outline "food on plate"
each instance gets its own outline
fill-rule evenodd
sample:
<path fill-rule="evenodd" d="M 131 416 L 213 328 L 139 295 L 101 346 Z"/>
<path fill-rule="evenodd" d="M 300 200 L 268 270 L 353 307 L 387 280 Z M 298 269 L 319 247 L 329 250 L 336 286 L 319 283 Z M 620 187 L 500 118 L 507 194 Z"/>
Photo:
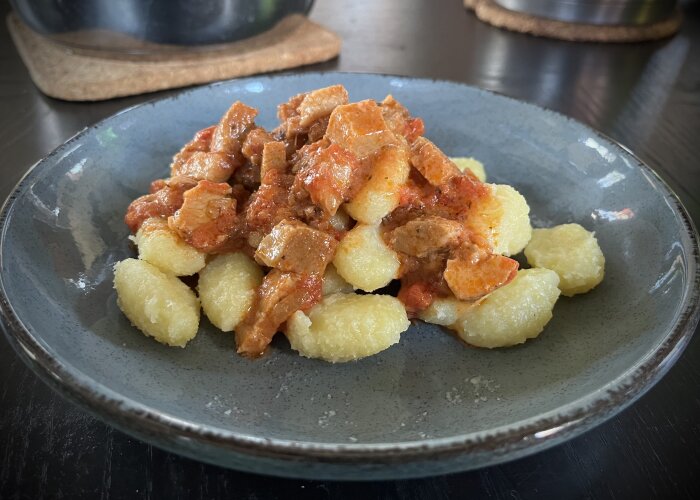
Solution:
<path fill-rule="evenodd" d="M 137 246 L 139 258 L 154 265 L 164 272 L 179 276 L 190 276 L 200 271 L 206 265 L 206 254 L 193 247 L 180 238 L 177 233 L 168 226 L 167 219 L 156 217 L 151 217 L 142 223 L 134 238 L 134 242 Z"/>
<path fill-rule="evenodd" d="M 588 231 L 578 224 L 563 224 L 551 228 L 535 229 L 530 241 L 525 249 L 525 255 L 530 266 L 550 269 L 556 272 L 560 278 L 559 287 L 563 295 L 570 296 L 588 292 L 602 282 L 604 275 L 605 259 L 593 232 Z"/>
<path fill-rule="evenodd" d="M 219 330 L 234 332 L 238 354 L 253 357 L 263 354 L 275 335 L 281 331 L 301 355 L 336 362 L 355 360 L 378 353 L 396 343 L 413 318 L 451 328 L 470 345 L 493 348 L 513 345 L 538 335 L 550 318 L 559 293 L 584 291 L 580 275 L 587 284 L 603 276 L 580 260 L 565 260 L 557 252 L 572 236 L 551 238 L 538 231 L 527 252 L 533 266 L 553 269 L 521 269 L 512 256 L 524 250 L 532 235 L 528 203 L 511 185 L 485 183 L 484 165 L 472 158 L 449 158 L 425 133 L 425 124 L 394 98 L 351 102 L 344 86 L 336 85 L 294 96 L 278 106 L 279 126 L 269 131 L 256 123 L 257 110 L 236 101 L 217 123 L 197 132 L 173 157 L 168 178 L 153 180 L 149 192 L 131 202 L 124 219 L 138 248 L 140 260 L 128 259 L 114 267 L 118 304 L 136 327 L 166 344 L 183 346 L 196 335 L 200 308 Z M 567 255 L 587 255 L 587 262 L 600 262 L 603 254 L 593 256 L 590 241 L 578 240 L 583 249 Z M 197 284 L 193 290 L 177 277 L 196 274 Z"/>
<path fill-rule="evenodd" d="M 539 335 L 552 317 L 552 311 L 560 293 L 558 286 L 559 279 L 556 273 L 547 269 L 524 269 L 517 272 L 517 276 L 511 283 L 496 290 L 460 315 L 454 327 L 464 341 L 474 346 L 491 348 L 510 346 L 522 343 Z"/>
<path fill-rule="evenodd" d="M 340 276 L 355 288 L 368 292 L 372 292 L 389 284 L 392 280 L 397 278 L 400 266 L 400 261 L 397 253 L 389 247 L 382 237 L 380 227 L 358 223 L 355 227 L 346 234 L 340 242 L 337 249 L 333 260 L 333 264 Z"/>
<path fill-rule="evenodd" d="M 197 289 L 201 302 L 203 311 L 212 324 L 224 332 L 233 331 L 244 318 L 251 306 L 256 294 L 256 290 L 262 282 L 263 272 L 253 259 L 241 252 L 235 252 L 214 256 L 199 274 Z"/>
<path fill-rule="evenodd" d="M 132 323 L 145 334 L 154 338 L 159 342 L 172 346 L 182 347 L 197 334 L 200 317 L 200 305 L 199 300 L 193 291 L 174 275 L 165 273 L 146 261 L 135 259 L 127 259 L 116 264 L 114 270 L 114 284 L 117 294 L 119 306 Z"/>
<path fill-rule="evenodd" d="M 400 334 L 408 328 L 409 324 L 406 312 L 400 301 L 388 295 L 359 295 L 351 293 L 337 293 L 324 298 L 306 314 L 301 311 L 295 312 L 288 321 L 286 333 L 292 348 L 305 357 L 321 359 L 332 362 L 344 362 L 366 357 L 382 351 L 399 342 Z"/>
<path fill-rule="evenodd" d="M 470 157 L 451 157 L 450 159 L 454 162 L 457 167 L 463 172 L 468 169 L 482 182 L 486 182 L 486 174 L 484 166 L 481 162 L 474 158 Z"/>

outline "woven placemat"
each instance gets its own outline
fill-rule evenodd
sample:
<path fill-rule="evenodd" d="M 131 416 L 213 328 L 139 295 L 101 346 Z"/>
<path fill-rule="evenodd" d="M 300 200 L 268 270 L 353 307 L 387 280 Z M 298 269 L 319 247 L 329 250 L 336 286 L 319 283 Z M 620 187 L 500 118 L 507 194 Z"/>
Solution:
<path fill-rule="evenodd" d="M 325 61 L 335 57 L 340 53 L 341 41 L 338 35 L 300 15 L 289 16 L 269 31 L 246 40 L 218 46 L 214 49 L 199 49 L 195 51 L 180 51 L 137 59 L 93 51 L 68 48 L 32 31 L 12 12 L 7 18 L 7 25 L 16 46 L 34 82 L 41 91 L 52 97 L 73 101 L 93 101 L 197 84 L 295 67 Z"/>
<path fill-rule="evenodd" d="M 492 0 L 464 0 L 465 7 L 474 11 L 476 16 L 482 21 L 497 27 L 528 34 L 570 41 L 617 42 L 635 42 L 660 39 L 668 37 L 676 33 L 680 26 L 682 18 L 679 8 L 667 19 L 652 24 L 636 26 L 610 25 L 598 25 L 578 23 L 572 23 L 542 18 L 509 10 L 497 4 Z"/>

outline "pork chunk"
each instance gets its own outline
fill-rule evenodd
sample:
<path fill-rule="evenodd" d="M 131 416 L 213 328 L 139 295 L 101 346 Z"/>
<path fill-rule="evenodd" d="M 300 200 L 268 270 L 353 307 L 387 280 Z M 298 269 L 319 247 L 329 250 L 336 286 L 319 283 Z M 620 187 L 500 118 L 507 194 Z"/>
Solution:
<path fill-rule="evenodd" d="M 511 281 L 516 277 L 519 265 L 517 261 L 497 254 L 491 254 L 484 257 L 473 259 L 466 258 L 448 260 L 444 274 L 444 278 L 450 289 L 459 300 L 468 301 L 475 301 Z"/>
<path fill-rule="evenodd" d="M 188 176 L 197 180 L 208 180 L 215 183 L 222 182 L 226 182 L 230 177 L 234 169 L 228 155 L 221 153 L 217 153 L 198 151 L 192 153 L 187 160 L 180 162 L 174 162 L 171 168 L 171 175 L 178 176 Z"/>
<path fill-rule="evenodd" d="M 151 189 L 149 194 L 139 197 L 130 204 L 125 215 L 125 223 L 134 235 L 146 219 L 153 217 L 168 217 L 174 214 L 183 204 L 183 196 L 184 192 L 196 186 L 196 181 L 188 177 L 174 177 L 170 179 L 155 181 L 151 184 Z"/>
<path fill-rule="evenodd" d="M 237 101 L 229 109 L 222 118 L 214 130 L 210 146 L 210 151 L 218 153 L 223 153 L 229 156 L 234 169 L 244 163 L 245 159 L 242 153 L 242 146 L 246 136 L 254 125 L 254 120 L 257 115 L 257 110 Z"/>
<path fill-rule="evenodd" d="M 454 177 L 462 175 L 461 171 L 458 168 L 434 143 L 423 137 L 418 137 L 411 146 L 411 151 L 410 160 L 412 164 L 425 178 L 431 185 L 436 186 L 442 185 Z"/>
<path fill-rule="evenodd" d="M 206 180 L 198 181 L 197 186 L 185 192 L 183 196 L 184 200 L 182 206 L 168 221 L 170 228 L 176 231 L 182 239 L 200 251 L 211 253 L 222 247 L 231 237 L 236 226 L 236 200 L 231 197 L 232 187 L 226 183 L 215 183 Z"/>
<path fill-rule="evenodd" d="M 255 259 L 261 264 L 284 271 L 311 274 L 323 274 L 327 265 L 334 258 L 337 241 L 331 236 L 321 231 L 312 228 L 300 222 L 292 220 L 284 220 L 273 228 L 271 232 L 262 239 L 255 254 Z"/>
<path fill-rule="evenodd" d="M 338 106 L 333 111 L 326 131 L 325 138 L 351 152 L 358 158 L 366 157 L 376 152 L 384 146 L 397 143 L 397 139 L 388 127 L 383 117 L 381 109 L 373 99 L 359 102 Z"/>
<path fill-rule="evenodd" d="M 328 87 L 309 92 L 303 99 L 299 105 L 298 110 L 300 117 L 299 125 L 302 127 L 309 127 L 313 122 L 331 114 L 331 113 L 337 106 L 347 104 L 348 102 L 348 91 L 341 85 L 334 85 Z"/>
<path fill-rule="evenodd" d="M 351 199 L 351 195 L 357 191 L 366 180 L 365 168 L 352 153 L 335 144 L 331 144 L 326 147 L 320 141 L 301 149 L 299 156 L 299 160 L 295 166 L 297 173 L 293 190 L 297 190 L 303 187 L 308 193 L 313 203 L 321 208 L 327 215 L 334 215 L 342 203 Z"/>
<path fill-rule="evenodd" d="M 457 246 L 465 228 L 458 222 L 435 216 L 423 216 L 410 221 L 387 234 L 387 241 L 393 249 L 411 256 L 422 258 L 434 252 Z"/>
<path fill-rule="evenodd" d="M 281 325 L 297 310 L 307 310 L 321 300 L 322 282 L 322 275 L 307 275 L 281 271 L 274 269 L 266 275 L 261 286 L 257 289 L 255 301 L 245 320 L 236 329 L 235 335 L 238 353 L 253 357 L 262 355 Z"/>

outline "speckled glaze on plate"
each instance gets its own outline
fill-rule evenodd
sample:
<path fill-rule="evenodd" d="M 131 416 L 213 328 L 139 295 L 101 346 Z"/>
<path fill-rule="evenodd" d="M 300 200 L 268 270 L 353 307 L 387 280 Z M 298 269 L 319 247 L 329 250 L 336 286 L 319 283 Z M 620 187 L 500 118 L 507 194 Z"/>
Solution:
<path fill-rule="evenodd" d="M 373 75 L 327 73 L 257 77 L 203 87 L 126 110 L 78 134 L 33 167 L 7 201 L 2 213 L 0 301 L 6 335 L 25 361 L 51 386 L 110 424 L 165 449 L 232 468 L 284 476 L 355 479 L 414 477 L 470 469 L 520 457 L 576 436 L 629 405 L 665 373 L 688 343 L 698 319 L 698 237 L 686 212 L 670 189 L 630 152 L 581 124 L 541 108 L 456 83 Z M 270 128 L 275 122 L 275 106 L 294 94 L 335 83 L 345 84 L 353 100 L 393 95 L 426 121 L 426 135 L 451 155 L 469 155 L 484 161 L 491 181 L 512 184 L 529 200 L 535 227 L 575 221 L 595 232 L 607 259 L 606 280 L 590 294 L 558 301 L 553 319 L 539 339 L 518 347 L 494 351 L 467 348 L 438 327 L 416 323 L 403 335 L 400 344 L 376 356 L 355 363 L 334 365 L 298 357 L 280 335 L 264 359 L 248 360 L 235 355 L 233 336 L 216 331 L 205 319 L 196 338 L 186 349 L 168 348 L 142 336 L 118 310 L 112 285 L 112 264 L 132 254 L 122 218 L 129 201 L 146 191 L 151 180 L 166 175 L 170 156 L 197 130 L 214 122 L 237 98 L 261 110 L 258 122 Z"/>

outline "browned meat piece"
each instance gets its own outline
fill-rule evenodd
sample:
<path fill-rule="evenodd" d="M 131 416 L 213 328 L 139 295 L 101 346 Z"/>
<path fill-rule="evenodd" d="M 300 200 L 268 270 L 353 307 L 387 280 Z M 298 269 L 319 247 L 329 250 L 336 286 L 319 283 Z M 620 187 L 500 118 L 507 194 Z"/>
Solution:
<path fill-rule="evenodd" d="M 181 238 L 199 250 L 210 253 L 214 252 L 226 244 L 236 227 L 236 200 L 231 197 L 232 187 L 226 183 L 214 183 L 206 180 L 198 181 L 197 186 L 185 192 L 182 206 L 168 221 L 169 226 L 179 234 Z"/>
<path fill-rule="evenodd" d="M 253 191 L 257 189 L 261 183 L 260 166 L 255 164 L 250 161 L 246 161 L 243 165 L 236 169 L 229 182 L 234 185 L 242 185 L 247 191 Z"/>
<path fill-rule="evenodd" d="M 261 240 L 254 257 L 260 264 L 284 271 L 309 274 L 323 274 L 327 265 L 333 258 L 337 244 L 336 240 L 331 236 L 321 231 L 312 228 L 300 222 L 292 220 L 283 220 L 273 228 L 271 232 Z"/>
<path fill-rule="evenodd" d="M 183 164 L 196 152 L 208 152 L 210 147 L 211 140 L 216 126 L 211 126 L 196 133 L 192 141 L 186 144 L 173 158 L 171 165 L 171 177 L 182 174 L 175 173 L 181 169 Z"/>
<path fill-rule="evenodd" d="M 130 204 L 125 215 L 125 222 L 133 234 L 136 233 L 143 222 L 150 217 L 167 217 L 172 215 L 180 208 L 183 203 L 183 193 L 196 185 L 196 181 L 187 177 L 175 177 L 165 181 L 161 180 L 155 181 L 151 184 L 151 190 L 150 194 L 139 197 Z"/>
<path fill-rule="evenodd" d="M 233 167 L 229 159 L 229 156 L 222 153 L 217 153 L 198 151 L 192 153 L 186 161 L 175 163 L 171 166 L 171 175 L 176 176 L 184 175 L 199 180 L 208 180 L 212 182 L 227 182 L 233 171 Z"/>
<path fill-rule="evenodd" d="M 275 225 L 282 220 L 294 217 L 294 210 L 289 201 L 289 191 L 295 176 L 275 170 L 267 170 L 265 178 L 259 189 L 252 194 L 245 212 L 246 223 L 250 231 L 260 233 L 260 238 L 270 232 Z"/>
<path fill-rule="evenodd" d="M 351 152 L 359 159 L 370 155 L 387 145 L 397 144 L 397 138 L 388 127 L 382 115 L 381 109 L 374 100 L 367 100 L 336 107 L 332 112 L 326 133 L 325 138 Z"/>
<path fill-rule="evenodd" d="M 453 248 L 457 246 L 464 231 L 464 227 L 458 222 L 434 216 L 424 216 L 410 221 L 387 234 L 387 241 L 393 249 L 408 255 L 421 258 L 440 250 Z"/>
<path fill-rule="evenodd" d="M 312 123 L 331 114 L 331 113 L 337 106 L 347 104 L 348 102 L 348 94 L 346 89 L 341 85 L 334 85 L 307 93 L 297 108 L 300 118 L 299 125 L 305 128 L 309 127 Z"/>
<path fill-rule="evenodd" d="M 447 261 L 444 277 L 450 289 L 458 299 L 466 301 L 476 300 L 513 280 L 517 274 L 519 265 L 517 261 L 501 255 L 491 254 L 484 256 L 476 255 L 472 258 L 451 259 Z"/>
<path fill-rule="evenodd" d="M 260 166 L 263 152 L 264 145 L 269 142 L 275 140 L 268 132 L 261 128 L 253 128 L 246 136 L 241 149 L 243 155 L 255 165 Z"/>
<path fill-rule="evenodd" d="M 390 95 L 388 95 L 381 104 L 382 114 L 390 130 L 397 136 L 401 136 L 405 137 L 409 144 L 416 140 L 420 136 L 424 133 L 424 124 L 421 118 L 412 118 L 407 109 Z"/>
<path fill-rule="evenodd" d="M 366 181 L 368 165 L 364 165 L 351 153 L 336 144 L 327 145 L 323 140 L 304 147 L 299 152 L 294 168 L 297 173 L 294 185 L 293 191 L 306 190 L 314 204 L 318 206 L 329 215 L 334 215 L 341 203 L 350 200 L 352 195 L 357 192 Z"/>
<path fill-rule="evenodd" d="M 264 279 L 257 292 L 254 304 L 244 321 L 236 329 L 237 353 L 253 357 L 262 355 L 281 325 L 297 310 L 307 310 L 321 300 L 322 279 L 320 275 L 305 275 L 280 271 L 274 268 Z"/>
<path fill-rule="evenodd" d="M 312 124 L 309 128 L 307 136 L 307 142 L 312 143 L 322 139 L 325 135 L 328 125 L 330 118 L 329 116 L 320 119 Z"/>
<path fill-rule="evenodd" d="M 261 179 L 264 178 L 266 172 L 270 170 L 274 170 L 278 172 L 285 172 L 287 168 L 286 153 L 285 145 L 283 142 L 273 141 L 265 144 L 262 153 L 262 160 L 260 173 Z"/>
<path fill-rule="evenodd" d="M 303 101 L 307 94 L 303 93 L 291 97 L 289 101 L 285 103 L 278 105 L 277 110 L 277 115 L 280 122 L 283 123 L 291 118 L 299 115 L 298 108 L 302 101 Z"/>
<path fill-rule="evenodd" d="M 243 143 L 247 134 L 254 127 L 254 120 L 257 115 L 257 110 L 237 101 L 229 109 L 222 118 L 216 127 L 213 134 L 210 146 L 211 151 L 229 155 L 231 164 L 234 169 L 238 167 L 244 163 L 245 159 L 241 151 Z"/>
<path fill-rule="evenodd" d="M 453 177 L 462 175 L 458 168 L 437 146 L 427 139 L 420 137 L 414 141 L 411 147 L 411 153 L 410 160 L 412 164 L 425 178 L 431 185 L 438 186 L 444 184 Z"/>

